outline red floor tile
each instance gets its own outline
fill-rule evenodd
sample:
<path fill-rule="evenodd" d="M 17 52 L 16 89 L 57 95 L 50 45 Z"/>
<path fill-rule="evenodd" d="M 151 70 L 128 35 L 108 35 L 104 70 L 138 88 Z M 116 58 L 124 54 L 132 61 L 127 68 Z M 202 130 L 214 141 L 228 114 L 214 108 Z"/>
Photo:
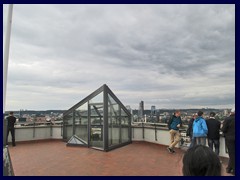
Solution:
<path fill-rule="evenodd" d="M 165 146 L 144 142 L 134 142 L 126 146 L 108 152 L 104 152 L 84 147 L 67 147 L 65 142 L 59 141 L 44 141 L 40 142 L 18 143 L 16 147 L 9 147 L 10 154 L 14 170 L 15 176 L 181 176 L 182 162 L 184 151 L 180 149 L 176 149 L 176 154 L 171 154 L 167 151 Z M 224 172 L 228 160 L 224 157 L 223 162 L 223 175 L 229 175 Z"/>

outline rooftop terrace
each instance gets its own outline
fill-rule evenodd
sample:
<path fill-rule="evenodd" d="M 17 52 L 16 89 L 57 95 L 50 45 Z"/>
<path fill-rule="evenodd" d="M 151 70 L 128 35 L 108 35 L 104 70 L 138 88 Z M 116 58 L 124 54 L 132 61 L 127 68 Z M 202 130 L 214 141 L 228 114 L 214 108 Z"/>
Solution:
<path fill-rule="evenodd" d="M 40 140 L 35 141 L 19 142 L 16 147 L 9 146 L 9 150 L 15 175 L 18 176 L 182 176 L 182 158 L 185 151 L 177 148 L 175 154 L 171 154 L 166 150 L 166 146 L 142 141 L 133 141 L 133 143 L 123 147 L 107 152 L 97 150 L 85 147 L 72 147 L 66 146 L 66 143 L 60 140 Z M 225 171 L 228 159 L 221 156 L 222 164 L 222 176 L 230 176 Z"/>

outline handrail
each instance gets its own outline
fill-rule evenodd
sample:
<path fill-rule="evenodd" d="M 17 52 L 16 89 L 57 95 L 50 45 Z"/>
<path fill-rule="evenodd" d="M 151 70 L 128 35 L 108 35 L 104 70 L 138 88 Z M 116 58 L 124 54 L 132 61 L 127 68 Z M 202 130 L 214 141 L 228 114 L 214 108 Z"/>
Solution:
<path fill-rule="evenodd" d="M 60 124 L 42 123 L 37 122 L 35 124 L 30 122 L 27 126 L 22 126 L 16 127 L 16 142 L 21 141 L 29 141 L 41 139 L 62 139 L 63 137 L 63 125 L 61 122 Z M 163 127 L 157 123 L 138 123 L 139 125 L 135 124 L 131 126 L 132 128 L 131 134 L 133 142 L 135 139 L 136 141 L 140 140 L 157 143 L 164 144 L 168 143 L 168 135 L 169 135 L 167 126 Z M 224 139 L 221 134 L 222 149 L 221 151 L 226 157 L 227 155 L 223 153 L 226 149 L 225 146 Z M 180 130 L 183 136 L 183 138 L 187 138 L 185 134 L 185 128 Z M 31 133 L 24 133 L 25 129 Z M 9 137 L 9 142 L 11 142 L 11 137 Z M 36 132 L 33 132 L 33 128 L 34 130 Z M 164 137 L 165 138 L 160 138 L 160 137 Z M 25 123 L 20 123 L 23 124 Z M 25 136 L 20 136 L 23 135 Z"/>

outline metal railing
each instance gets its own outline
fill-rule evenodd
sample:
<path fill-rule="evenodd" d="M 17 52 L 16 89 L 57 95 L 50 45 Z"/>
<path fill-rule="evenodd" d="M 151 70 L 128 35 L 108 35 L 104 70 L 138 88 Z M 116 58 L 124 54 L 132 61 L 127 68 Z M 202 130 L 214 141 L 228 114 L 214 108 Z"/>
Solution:
<path fill-rule="evenodd" d="M 25 141 L 41 139 L 61 139 L 63 136 L 63 124 L 64 123 L 60 122 L 54 124 L 50 122 L 19 122 L 15 124 L 15 137 L 16 141 Z M 11 135 L 9 132 L 8 142 L 11 142 Z"/>
<path fill-rule="evenodd" d="M 157 142 L 157 133 L 159 129 L 166 130 L 168 130 L 168 124 L 166 123 L 157 123 L 141 122 L 133 122 L 132 125 L 133 129 L 132 127 L 133 133 L 134 131 L 134 127 L 141 127 L 142 129 L 142 136 L 144 140 L 145 133 L 145 129 L 148 128 L 153 128 L 155 132 L 155 139 Z M 183 125 L 180 129 L 180 131 L 186 131 L 187 127 L 188 127 L 187 125 Z M 132 134 L 134 135 L 134 133 Z"/>
<path fill-rule="evenodd" d="M 16 126 L 16 132 L 15 130 L 16 138 L 16 142 L 21 141 L 29 141 L 41 139 L 62 139 L 63 137 L 63 123 L 61 122 L 57 123 L 59 124 L 54 124 L 47 122 L 31 122 L 27 123 L 26 122 L 22 123 L 17 123 Z M 164 145 L 168 145 L 170 137 L 169 132 L 167 125 L 168 124 L 162 123 L 147 123 L 142 122 L 138 123 L 132 123 L 132 140 L 135 141 L 144 141 L 156 143 Z M 180 130 L 181 136 L 183 140 L 183 141 L 179 143 L 179 147 L 184 146 L 188 146 L 189 141 L 188 143 L 187 137 L 185 132 L 187 128 L 187 126 L 183 126 Z M 228 156 L 226 152 L 225 143 L 224 137 L 221 136 L 220 141 L 220 151 L 222 155 L 223 156 L 227 157 Z M 11 136 L 7 139 L 11 142 Z"/>

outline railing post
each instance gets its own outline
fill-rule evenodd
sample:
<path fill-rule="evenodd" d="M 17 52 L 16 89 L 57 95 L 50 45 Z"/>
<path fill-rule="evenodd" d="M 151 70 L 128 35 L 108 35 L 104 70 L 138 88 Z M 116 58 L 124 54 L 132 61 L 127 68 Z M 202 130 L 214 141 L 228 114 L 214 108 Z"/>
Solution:
<path fill-rule="evenodd" d="M 143 140 L 145 138 L 144 129 L 144 123 L 142 121 L 142 128 L 143 136 Z"/>
<path fill-rule="evenodd" d="M 61 135 L 63 138 L 63 122 L 61 122 Z"/>
<path fill-rule="evenodd" d="M 35 122 L 34 120 L 33 129 L 33 138 L 35 138 Z"/>
<path fill-rule="evenodd" d="M 52 138 L 53 131 L 52 126 L 52 122 L 50 122 L 50 135 Z"/>
<path fill-rule="evenodd" d="M 155 141 L 157 141 L 157 131 L 156 124 L 154 122 L 155 130 Z"/>
<path fill-rule="evenodd" d="M 132 133 L 132 137 L 134 140 L 134 128 L 131 124 Z"/>

